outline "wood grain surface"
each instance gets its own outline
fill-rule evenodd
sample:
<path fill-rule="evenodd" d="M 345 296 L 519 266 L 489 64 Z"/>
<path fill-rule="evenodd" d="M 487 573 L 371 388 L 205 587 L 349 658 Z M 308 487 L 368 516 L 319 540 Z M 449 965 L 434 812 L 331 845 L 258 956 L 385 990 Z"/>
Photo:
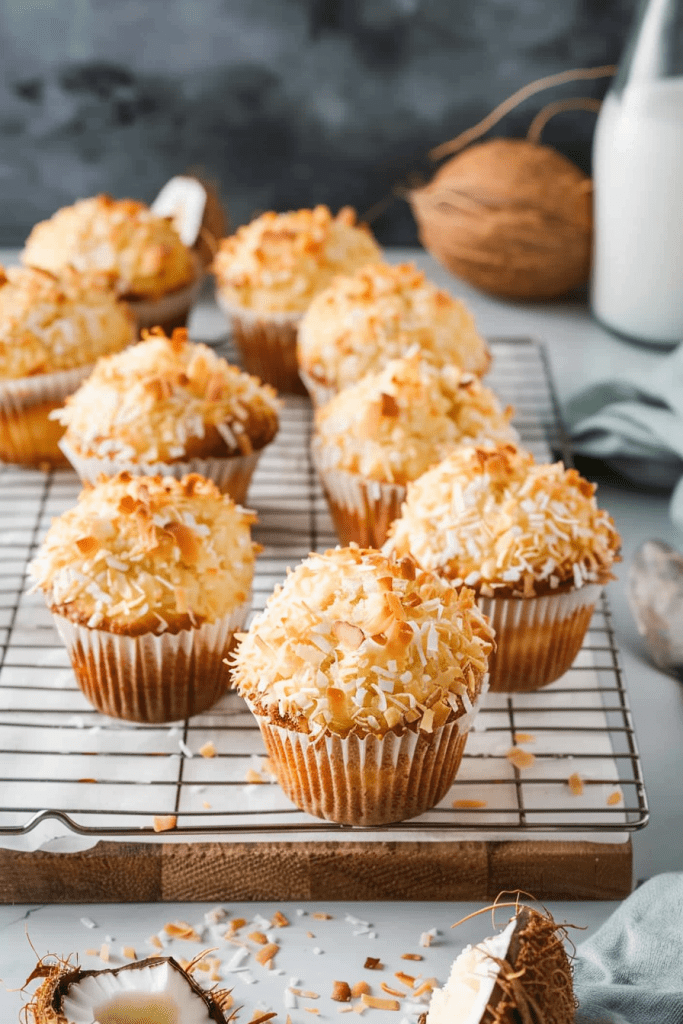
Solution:
<path fill-rule="evenodd" d="M 614 900 L 623 898 L 632 890 L 632 849 L 630 840 L 616 845 L 581 841 L 332 843 L 256 843 L 136 844 L 101 842 L 90 850 L 68 854 L 0 850 L 0 903 L 40 903 L 265 900 L 492 900 L 503 890 L 525 889 L 540 900 Z"/>

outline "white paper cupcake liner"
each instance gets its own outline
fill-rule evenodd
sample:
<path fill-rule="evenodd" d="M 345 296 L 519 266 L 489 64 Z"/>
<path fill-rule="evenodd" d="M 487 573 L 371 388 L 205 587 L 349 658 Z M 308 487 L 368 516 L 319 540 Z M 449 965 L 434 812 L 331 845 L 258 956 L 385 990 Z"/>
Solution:
<path fill-rule="evenodd" d="M 234 633 L 244 625 L 250 606 L 248 602 L 213 623 L 206 623 L 197 628 L 158 635 L 149 632 L 138 636 L 121 635 L 77 624 L 59 613 L 53 613 L 54 621 L 69 654 L 77 682 L 89 702 L 101 712 L 112 717 L 146 723 L 177 721 L 204 711 L 218 701 L 229 686 L 229 671 L 223 660 L 229 652 Z"/>
<path fill-rule="evenodd" d="M 456 776 L 464 751 L 468 733 L 481 700 L 481 694 L 475 706 L 469 703 L 469 710 L 430 733 L 407 728 L 400 736 L 390 732 L 382 737 L 373 735 L 340 737 L 331 733 L 312 740 L 308 735 L 273 724 L 267 717 L 257 714 L 248 698 L 247 702 L 258 721 L 265 745 L 281 786 L 290 800 L 301 809 L 315 816 L 339 823 L 362 826 L 380 825 L 412 818 L 435 806 L 446 794 Z"/>
<path fill-rule="evenodd" d="M 314 439 L 311 448 L 312 460 L 320 477 L 334 524 L 341 543 L 344 547 L 354 540 L 362 547 L 373 547 L 380 548 L 386 539 L 389 526 L 401 513 L 401 507 L 406 495 L 405 485 L 365 479 L 361 476 L 338 468 L 330 463 L 331 459 L 318 439 Z"/>
<path fill-rule="evenodd" d="M 240 351 L 244 368 L 281 392 L 305 394 L 305 389 L 299 376 L 297 357 L 297 332 L 302 313 L 285 313 L 257 314 L 231 304 L 217 291 L 216 300 L 231 324 L 234 341 Z"/>
<path fill-rule="evenodd" d="M 167 333 L 175 327 L 184 326 L 192 306 L 196 300 L 201 289 L 204 273 L 200 260 L 196 256 L 196 278 L 189 284 L 165 295 L 157 299 L 137 298 L 126 298 L 125 301 L 130 308 L 136 320 L 138 331 L 160 325 Z"/>
<path fill-rule="evenodd" d="M 530 598 L 496 597 L 491 598 L 478 596 L 477 604 L 489 618 L 496 635 L 496 650 L 489 660 L 490 686 L 491 692 L 524 692 L 538 689 L 552 682 L 569 670 L 581 647 L 595 607 L 603 588 L 603 584 L 593 583 L 576 589 Z"/>
<path fill-rule="evenodd" d="M 213 481 L 222 493 L 228 493 L 238 505 L 245 502 L 250 482 L 263 449 L 245 455 L 224 457 L 198 458 L 170 463 L 136 463 L 123 459 L 93 456 L 82 456 L 63 438 L 59 443 L 59 447 L 75 470 L 83 483 L 94 485 L 102 474 L 108 478 L 125 471 L 134 476 L 169 476 L 179 479 L 190 473 L 197 473 Z"/>
<path fill-rule="evenodd" d="M 0 458 L 6 461 L 27 464 L 35 464 L 42 461 L 65 463 L 57 442 L 65 429 L 48 418 L 51 411 L 61 406 L 64 402 L 92 372 L 93 363 L 76 368 L 0 382 Z"/>
<path fill-rule="evenodd" d="M 323 406 L 337 394 L 338 390 L 335 386 L 321 383 L 300 367 L 299 370 L 299 375 L 308 393 L 315 408 Z"/>

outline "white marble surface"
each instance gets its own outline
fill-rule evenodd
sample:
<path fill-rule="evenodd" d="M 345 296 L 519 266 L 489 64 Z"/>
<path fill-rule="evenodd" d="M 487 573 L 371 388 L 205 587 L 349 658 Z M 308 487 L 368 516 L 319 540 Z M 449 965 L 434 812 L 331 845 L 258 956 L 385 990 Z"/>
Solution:
<path fill-rule="evenodd" d="M 683 832 L 683 788 L 680 783 L 683 760 L 683 688 L 649 663 L 626 603 L 624 581 L 633 551 L 643 540 L 655 536 L 682 547 L 683 541 L 668 519 L 666 495 L 614 485 L 600 487 L 600 502 L 612 513 L 624 538 L 623 562 L 610 594 L 618 642 L 621 647 L 651 809 L 651 824 L 633 837 L 635 878 L 640 879 L 682 866 L 680 837 Z M 490 918 L 468 923 L 453 933 L 450 924 L 477 907 L 469 904 L 432 904 L 379 903 L 322 906 L 298 905 L 305 910 L 329 910 L 335 920 L 315 923 L 316 942 L 304 937 L 311 924 L 296 917 L 294 906 L 284 908 L 294 923 L 284 934 L 279 964 L 287 974 L 261 977 L 250 987 L 237 980 L 236 993 L 246 1009 L 240 1018 L 247 1021 L 257 1003 L 273 1006 L 284 1020 L 282 989 L 292 975 L 323 996 L 316 1004 L 327 1019 L 337 1013 L 328 997 L 332 979 L 355 980 L 363 976 L 362 961 L 366 955 L 380 956 L 392 968 L 380 977 L 389 981 L 394 971 L 406 967 L 399 954 L 416 949 L 420 933 L 433 927 L 442 931 L 420 967 L 444 981 L 449 963 L 464 944 L 490 933 Z M 565 402 L 584 385 L 615 373 L 627 364 L 645 375 L 663 354 L 619 340 L 594 323 L 581 300 L 541 305 L 512 304 L 487 298 L 453 280 L 425 254 L 395 250 L 388 254 L 392 262 L 414 256 L 432 277 L 466 299 L 476 315 L 481 332 L 488 335 L 532 335 L 547 343 L 560 401 Z M 103 907 L 0 907 L 0 977 L 9 988 L 21 983 L 36 961 L 27 940 L 29 936 L 38 952 L 70 953 L 99 947 L 107 934 L 114 937 L 113 950 L 124 943 L 135 945 L 141 955 L 149 950 L 144 939 L 174 918 L 199 921 L 207 906 L 114 905 Z M 594 929 L 614 908 L 610 903 L 551 904 L 555 916 Z M 194 311 L 191 322 L 192 334 L 203 339 L 220 336 L 224 330 L 223 320 L 207 298 Z M 22 997 L 0 989 L 0 1021 L 4 1024 L 17 1019 Z M 347 912 L 372 923 L 377 939 L 352 935 L 353 929 L 343 918 Z M 229 905 L 231 915 L 252 918 L 256 912 L 269 917 L 272 905 Z M 372 1018 L 400 1021 L 403 1016 L 372 1010 Z M 87 914 L 100 926 L 90 932 L 79 920 Z M 295 1024 L 302 1024 L 308 1016 L 301 1008 L 291 1014 Z M 317 943 L 324 952 L 316 956 L 310 949 Z M 91 959 L 82 956 L 85 966 L 95 966 Z M 0 259 L 13 255 L 0 252 Z"/>

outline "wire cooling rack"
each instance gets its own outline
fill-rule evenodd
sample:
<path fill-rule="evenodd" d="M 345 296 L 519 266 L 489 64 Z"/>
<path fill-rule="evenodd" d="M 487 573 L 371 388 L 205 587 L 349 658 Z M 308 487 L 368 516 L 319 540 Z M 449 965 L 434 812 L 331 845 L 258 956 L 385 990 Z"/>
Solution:
<path fill-rule="evenodd" d="M 25 569 L 52 518 L 74 503 L 79 487 L 75 475 L 66 471 L 42 472 L 0 466 L 0 794 L 0 837 L 25 835 L 47 820 L 80 835 L 96 837 L 152 836 L 154 815 L 177 815 L 176 835 L 300 839 L 344 837 L 383 838 L 405 834 L 455 840 L 461 833 L 516 834 L 515 839 L 538 833 L 622 833 L 646 825 L 648 812 L 635 736 L 607 601 L 600 602 L 575 665 L 562 679 L 540 691 L 516 695 L 489 695 L 471 735 L 457 779 L 441 805 L 416 819 L 377 829 L 356 829 L 318 821 L 293 807 L 264 768 L 265 752 L 255 722 L 238 696 L 230 693 L 208 713 L 168 726 L 141 726 L 110 720 L 92 709 L 79 690 L 41 594 L 29 594 Z M 248 496 L 260 519 L 254 536 L 265 548 L 257 564 L 252 608 L 259 610 L 287 569 L 311 551 L 335 545 L 336 537 L 308 453 L 312 413 L 307 399 L 287 398 L 277 440 L 265 450 Z M 515 423 L 523 444 L 542 460 L 556 453 L 569 460 L 544 348 L 530 339 L 493 340 L 494 369 L 486 380 L 504 402 L 516 406 Z M 515 742 L 536 755 L 534 766 L 521 772 L 504 756 Z M 583 794 L 573 796 L 567 780 L 576 773 L 583 780 Z M 211 739 L 216 756 L 203 758 L 198 750 Z"/>

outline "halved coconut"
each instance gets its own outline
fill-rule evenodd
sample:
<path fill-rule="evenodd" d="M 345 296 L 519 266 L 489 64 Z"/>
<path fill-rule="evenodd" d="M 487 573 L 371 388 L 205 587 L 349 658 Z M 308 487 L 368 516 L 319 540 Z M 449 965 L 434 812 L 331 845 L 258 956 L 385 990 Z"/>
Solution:
<path fill-rule="evenodd" d="M 94 971 L 75 969 L 67 962 L 38 966 L 28 982 L 40 976 L 46 978 L 26 1008 L 26 1019 L 38 1024 L 230 1024 L 224 1012 L 233 1002 L 227 990 L 204 992 L 187 972 L 172 957 L 153 957 L 117 968 Z"/>
<path fill-rule="evenodd" d="M 434 990 L 426 1018 L 426 1024 L 573 1024 L 576 1004 L 573 992 L 571 967 L 563 942 L 564 930 L 554 922 L 553 917 L 523 906 L 502 932 L 474 946 L 468 946 L 453 963 L 450 976 L 445 988 Z"/>

